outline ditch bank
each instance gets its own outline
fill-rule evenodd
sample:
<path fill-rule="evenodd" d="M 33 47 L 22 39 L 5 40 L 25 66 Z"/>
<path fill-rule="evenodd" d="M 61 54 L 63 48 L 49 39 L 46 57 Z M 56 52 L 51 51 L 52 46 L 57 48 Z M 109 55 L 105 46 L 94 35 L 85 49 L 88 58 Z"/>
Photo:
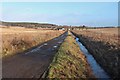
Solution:
<path fill-rule="evenodd" d="M 86 79 L 93 78 L 93 80 L 95 79 L 95 76 L 93 74 L 89 64 L 88 63 L 84 54 L 81 52 L 79 47 L 77 43 L 74 38 L 70 32 L 68 32 L 68 35 L 64 42 L 62 43 L 52 62 L 49 67 L 48 71 L 45 73 L 45 77 L 48 78 L 77 78 Z"/>
<path fill-rule="evenodd" d="M 80 41 L 87 49 L 93 56 L 95 59 L 105 71 L 109 74 L 111 78 L 119 78 L 120 74 L 119 70 L 120 72 L 120 66 L 119 62 L 120 56 L 119 51 L 120 53 L 120 48 L 115 49 L 113 45 L 110 45 L 101 41 L 96 41 L 98 40 L 93 39 L 90 37 L 85 36 L 80 34 L 75 33 L 77 32 L 72 32 L 75 36 L 79 38 Z"/>
<path fill-rule="evenodd" d="M 100 66 L 96 61 L 94 58 L 88 51 L 85 47 L 79 40 L 79 38 L 76 38 L 76 42 L 77 42 L 81 50 L 84 54 L 85 55 L 88 62 L 89 63 L 94 75 L 95 75 L 95 77 L 101 80 L 104 78 L 107 80 L 111 79 L 110 78 L 107 74 Z"/>

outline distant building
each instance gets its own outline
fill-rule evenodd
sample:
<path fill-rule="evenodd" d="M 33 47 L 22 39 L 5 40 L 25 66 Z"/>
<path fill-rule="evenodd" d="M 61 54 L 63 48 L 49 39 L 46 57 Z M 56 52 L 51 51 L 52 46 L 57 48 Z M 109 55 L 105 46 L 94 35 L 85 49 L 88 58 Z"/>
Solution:
<path fill-rule="evenodd" d="M 64 28 L 58 28 L 59 31 L 64 31 L 66 29 Z"/>

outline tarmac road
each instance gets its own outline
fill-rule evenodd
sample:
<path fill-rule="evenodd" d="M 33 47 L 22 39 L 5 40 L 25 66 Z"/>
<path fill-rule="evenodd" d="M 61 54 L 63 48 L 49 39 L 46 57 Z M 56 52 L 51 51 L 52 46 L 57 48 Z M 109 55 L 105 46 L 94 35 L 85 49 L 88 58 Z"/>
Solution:
<path fill-rule="evenodd" d="M 36 48 L 28 51 L 29 52 L 26 52 L 18 54 L 15 55 L 7 58 L 3 58 L 2 61 L 2 77 L 5 78 L 40 78 L 40 77 L 49 66 L 49 65 L 51 62 L 61 43 L 63 42 L 67 35 L 67 32 L 62 35 L 49 41 L 42 44 Z"/>

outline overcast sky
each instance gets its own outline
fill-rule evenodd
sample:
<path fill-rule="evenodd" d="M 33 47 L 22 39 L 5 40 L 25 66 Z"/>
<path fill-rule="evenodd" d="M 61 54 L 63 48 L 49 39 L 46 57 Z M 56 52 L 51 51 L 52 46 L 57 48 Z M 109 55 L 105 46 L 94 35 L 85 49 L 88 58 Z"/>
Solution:
<path fill-rule="evenodd" d="M 118 22 L 118 3 L 116 2 L 70 2 L 45 2 L 47 3 L 39 2 L 6 2 L 2 3 L 2 19 L 3 21 L 26 22 L 33 22 L 48 23 L 52 23 L 60 25 L 84 25 L 82 24 L 89 26 L 116 26 L 118 25 L 117 20 Z"/>

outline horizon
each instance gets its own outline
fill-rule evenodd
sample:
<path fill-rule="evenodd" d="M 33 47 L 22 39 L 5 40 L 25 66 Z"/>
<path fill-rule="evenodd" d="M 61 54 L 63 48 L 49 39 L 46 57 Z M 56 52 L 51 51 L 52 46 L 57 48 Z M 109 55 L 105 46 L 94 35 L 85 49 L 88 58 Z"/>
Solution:
<path fill-rule="evenodd" d="M 9 21 L 8 23 L 31 23 L 44 24 L 51 24 L 59 26 L 67 26 L 76 27 L 80 27 L 84 25 L 62 25 L 51 23 L 49 23 L 45 22 L 47 23 L 35 22 L 23 22 L 17 21 L 19 22 L 11 21 L 13 22 Z M 114 28 L 118 27 L 119 29 L 119 26 L 89 26 L 85 25 L 84 26 L 93 28 L 91 27 L 97 27 L 95 28 L 99 27 L 97 28 L 102 27 L 100 28 L 104 27 L 102 28 L 107 27 L 109 27 L 107 28 L 112 27 L 116 27 Z M 0 21 L 1 22 L 7 22 L 5 21 Z"/>
<path fill-rule="evenodd" d="M 118 26 L 118 3 L 116 2 L 76 2 L 56 2 L 3 2 L 2 5 L 2 16 L 1 21 L 10 22 L 27 22 L 40 23 L 44 23 L 60 25 L 81 26 L 80 25 L 92 26 L 96 26 L 99 27 L 99 26 L 103 27 L 108 26 Z M 8 12 L 9 11 L 11 12 Z"/>

